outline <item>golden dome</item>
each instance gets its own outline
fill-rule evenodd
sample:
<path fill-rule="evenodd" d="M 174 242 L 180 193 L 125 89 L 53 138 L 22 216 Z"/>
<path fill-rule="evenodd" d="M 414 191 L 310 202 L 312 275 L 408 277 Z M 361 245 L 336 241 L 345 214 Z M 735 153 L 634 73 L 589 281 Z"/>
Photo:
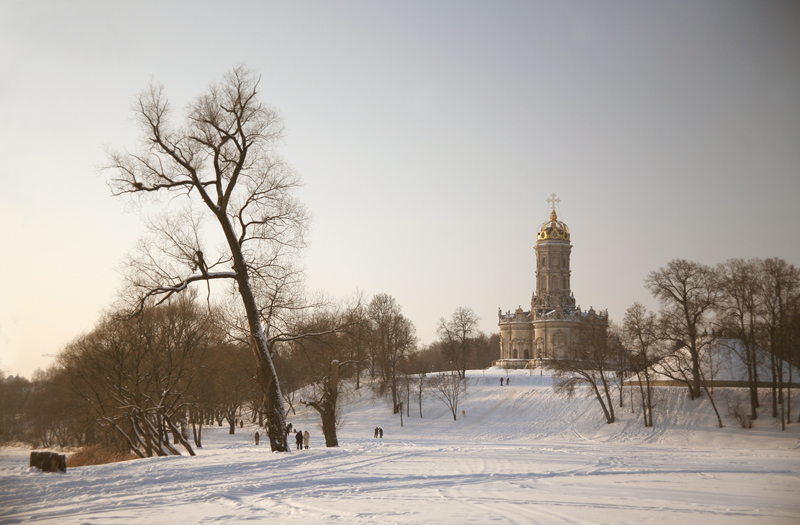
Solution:
<path fill-rule="evenodd" d="M 537 236 L 537 240 L 565 240 L 569 241 L 570 237 L 569 230 L 566 224 L 561 221 L 557 220 L 557 215 L 555 210 L 552 210 L 550 216 L 550 220 L 542 225 Z"/>

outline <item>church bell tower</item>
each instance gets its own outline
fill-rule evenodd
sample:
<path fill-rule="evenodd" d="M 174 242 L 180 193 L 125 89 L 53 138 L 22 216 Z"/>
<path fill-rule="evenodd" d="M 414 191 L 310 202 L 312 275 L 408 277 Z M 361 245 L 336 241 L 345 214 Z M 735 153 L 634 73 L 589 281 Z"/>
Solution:
<path fill-rule="evenodd" d="M 575 310 L 575 299 L 571 292 L 570 283 L 570 254 L 571 250 L 570 235 L 567 225 L 558 219 L 554 204 L 560 201 L 554 194 L 547 200 L 552 206 L 549 220 L 539 227 L 535 249 L 536 255 L 536 290 L 533 295 L 531 307 L 535 319 L 544 317 L 550 312 L 559 309 L 568 314 Z"/>

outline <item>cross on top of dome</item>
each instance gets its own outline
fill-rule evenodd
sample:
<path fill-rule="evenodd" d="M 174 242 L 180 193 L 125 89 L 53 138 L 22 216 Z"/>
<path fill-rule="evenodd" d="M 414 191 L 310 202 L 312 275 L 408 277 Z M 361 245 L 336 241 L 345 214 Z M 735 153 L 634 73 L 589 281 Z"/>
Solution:
<path fill-rule="evenodd" d="M 552 193 L 550 198 L 546 199 L 547 202 L 551 204 L 551 207 L 552 211 L 556 211 L 555 210 L 556 203 L 560 203 L 560 199 L 556 198 L 556 193 Z"/>
<path fill-rule="evenodd" d="M 551 206 L 550 220 L 541 225 L 539 232 L 537 235 L 537 240 L 564 240 L 569 241 L 570 238 L 569 229 L 566 224 L 561 221 L 557 220 L 557 214 L 555 208 L 556 204 L 560 203 L 560 199 L 556 198 L 554 192 L 549 199 L 545 199 Z"/>

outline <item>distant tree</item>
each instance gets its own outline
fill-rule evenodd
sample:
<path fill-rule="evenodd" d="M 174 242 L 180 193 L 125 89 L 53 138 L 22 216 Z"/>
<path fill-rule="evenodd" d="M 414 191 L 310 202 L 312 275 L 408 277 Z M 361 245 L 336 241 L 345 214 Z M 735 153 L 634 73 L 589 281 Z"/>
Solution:
<path fill-rule="evenodd" d="M 761 346 L 769 351 L 772 376 L 772 414 L 775 418 L 780 417 L 782 430 L 790 420 L 791 414 L 790 396 L 791 392 L 791 382 L 786 382 L 785 375 L 792 370 L 785 370 L 784 366 L 787 360 L 791 360 L 792 351 L 790 345 L 793 337 L 792 321 L 797 318 L 800 307 L 800 271 L 794 266 L 782 259 L 770 258 L 763 261 L 760 266 L 759 294 L 762 305 L 760 313 L 761 335 L 758 339 Z"/>
<path fill-rule="evenodd" d="M 715 275 L 721 293 L 720 299 L 716 305 L 719 323 L 718 329 L 740 340 L 744 351 L 738 356 L 746 366 L 750 409 L 750 419 L 755 420 L 758 416 L 758 358 L 756 337 L 758 332 L 758 316 L 762 306 L 759 294 L 760 271 L 761 261 L 756 259 L 750 260 L 732 259 L 716 267 Z M 731 348 L 738 353 L 738 347 Z"/>
<path fill-rule="evenodd" d="M 480 333 L 474 338 L 474 345 L 476 352 L 476 357 L 475 368 L 482 369 L 490 367 L 493 361 L 500 359 L 499 333 L 488 334 Z"/>
<path fill-rule="evenodd" d="M 672 342 L 675 349 L 686 348 L 689 354 L 691 366 L 691 381 L 688 386 L 691 399 L 701 396 L 701 383 L 700 356 L 706 346 L 712 343 L 710 317 L 719 300 L 719 294 L 713 270 L 705 265 L 676 258 L 658 271 L 651 272 L 645 281 L 645 285 L 661 304 L 660 319 L 661 337 Z"/>
<path fill-rule="evenodd" d="M 91 332 L 70 343 L 60 355 L 58 362 L 69 380 L 71 390 L 91 411 L 96 421 L 115 431 L 127 446 L 140 457 L 162 456 L 181 453 L 170 443 L 170 434 L 193 456 L 194 451 L 179 427 L 186 414 L 191 398 L 191 385 L 207 347 L 206 337 L 211 328 L 208 318 L 187 294 L 157 308 L 143 310 L 136 318 L 122 320 L 111 317 L 103 321 Z"/>
<path fill-rule="evenodd" d="M 463 307 L 458 307 L 449 320 L 440 319 L 437 329 L 437 333 L 446 347 L 451 349 L 455 364 L 461 378 L 466 378 L 465 374 L 467 367 L 467 350 L 473 346 L 473 339 L 478 333 L 477 327 L 480 319 L 471 308 Z"/>
<path fill-rule="evenodd" d="M 607 319 L 592 314 L 581 319 L 579 327 L 579 341 L 574 357 L 555 359 L 551 362 L 555 389 L 570 396 L 574 395 L 576 386 L 588 385 L 600 405 L 608 425 L 616 421 L 611 393 L 615 380 L 614 372 L 621 357 L 620 341 L 615 329 L 608 327 Z"/>
<path fill-rule="evenodd" d="M 33 386 L 29 380 L 21 376 L 7 376 L 0 371 L 0 443 L 17 440 L 21 441 L 26 439 L 24 421 L 25 406 L 33 391 Z"/>
<path fill-rule="evenodd" d="M 314 409 L 319 413 L 322 423 L 322 428 L 326 443 L 326 447 L 338 447 L 338 426 L 340 422 L 340 408 L 338 403 L 340 363 L 338 360 L 332 360 L 327 367 L 327 373 L 316 382 L 313 398 L 301 399 L 301 403 Z"/>
<path fill-rule="evenodd" d="M 623 354 L 628 362 L 630 370 L 637 376 L 641 398 L 641 402 L 645 427 L 653 427 L 653 409 L 654 405 L 651 375 L 653 365 L 659 362 L 663 357 L 663 351 L 658 334 L 657 318 L 655 312 L 648 312 L 646 308 L 639 303 L 635 303 L 626 310 L 622 328 Z"/>
<path fill-rule="evenodd" d="M 423 416 L 423 401 L 425 392 L 430 388 L 430 380 L 425 373 L 421 373 L 414 376 L 413 383 L 415 394 L 417 398 L 418 402 L 419 412 L 419 417 L 422 418 Z"/>
<path fill-rule="evenodd" d="M 460 377 L 457 371 L 454 370 L 449 372 L 444 372 L 432 377 L 431 381 L 434 394 L 449 408 L 455 422 L 457 417 L 459 403 L 467 394 L 467 383 L 466 379 Z"/>
<path fill-rule="evenodd" d="M 366 307 L 362 303 L 363 297 L 359 294 L 355 299 L 355 304 L 348 309 L 346 324 L 347 328 L 345 336 L 346 340 L 344 344 L 348 350 L 347 360 L 352 362 L 353 373 L 355 380 L 354 386 L 357 391 L 360 388 L 362 371 L 367 363 L 370 338 L 370 321 Z"/>
<path fill-rule="evenodd" d="M 205 401 L 213 406 L 213 410 L 222 414 L 229 426 L 229 434 L 235 434 L 237 420 L 241 420 L 241 413 L 244 406 L 253 396 L 253 390 L 259 387 L 252 370 L 248 370 L 248 365 L 252 363 L 251 349 L 231 344 L 218 344 L 209 348 L 205 360 L 211 372 L 210 376 L 211 390 L 206 394 L 210 397 Z"/>
<path fill-rule="evenodd" d="M 333 308 L 319 309 L 311 315 L 307 315 L 301 320 L 302 326 L 297 329 L 298 332 L 318 334 L 313 337 L 299 338 L 291 342 L 291 353 L 295 367 L 301 369 L 302 383 L 307 386 L 299 402 L 316 410 L 320 416 L 322 429 L 327 447 L 338 447 L 338 428 L 341 422 L 341 410 L 339 402 L 341 390 L 340 382 L 343 369 L 353 367 L 357 362 L 344 359 L 349 353 L 347 333 L 348 329 L 347 322 L 353 319 L 351 312 L 342 313 Z"/>
<path fill-rule="evenodd" d="M 282 340 L 280 313 L 288 298 L 286 288 L 298 275 L 292 264 L 298 249 L 304 245 L 303 235 L 308 216 L 293 195 L 300 179 L 274 151 L 284 127 L 277 112 L 259 102 L 259 77 L 242 67 L 236 67 L 188 106 L 186 119 L 182 127 L 171 124 L 171 108 L 161 86 L 152 85 L 141 93 L 134 108 L 142 128 L 143 150 L 135 153 L 112 153 L 110 184 L 115 195 L 164 197 L 163 204 L 172 210 L 184 203 L 183 212 L 172 212 L 163 219 L 151 221 L 154 240 L 142 243 L 140 256 L 129 263 L 129 279 L 136 291 L 139 310 L 150 300 L 162 301 L 196 283 L 208 283 L 221 280 L 233 283 L 246 319 L 246 325 L 268 414 L 268 433 L 272 451 L 288 451 L 280 385 L 273 363 L 274 345 Z M 217 225 L 216 234 L 201 225 L 204 218 L 209 218 Z"/>
<path fill-rule="evenodd" d="M 371 342 L 381 375 L 380 384 L 384 390 L 388 389 L 392 399 L 393 411 L 395 415 L 399 410 L 398 374 L 400 365 L 414 349 L 416 344 L 415 329 L 413 323 L 402 314 L 400 306 L 393 297 L 386 294 L 378 294 L 372 298 L 367 309 L 371 325 Z"/>

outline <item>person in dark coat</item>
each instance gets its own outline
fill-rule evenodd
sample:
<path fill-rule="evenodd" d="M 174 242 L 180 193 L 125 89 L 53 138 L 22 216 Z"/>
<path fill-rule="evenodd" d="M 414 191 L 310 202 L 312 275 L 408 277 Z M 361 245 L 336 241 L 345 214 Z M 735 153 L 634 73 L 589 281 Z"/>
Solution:
<path fill-rule="evenodd" d="M 505 385 L 504 384 L 504 377 L 503 379 L 501 376 L 500 381 L 501 386 Z"/>
<path fill-rule="evenodd" d="M 506 385 L 507 387 L 510 383 L 510 377 L 506 379 Z"/>
<path fill-rule="evenodd" d="M 258 446 L 260 438 L 260 435 L 258 431 L 256 431 L 254 437 L 255 441 L 255 445 Z"/>
<path fill-rule="evenodd" d="M 300 430 L 297 430 L 295 438 L 296 440 L 296 449 L 298 450 L 302 450 L 303 442 L 303 435 Z"/>
<path fill-rule="evenodd" d="M 380 426 L 379 428 L 379 436 L 382 440 L 383 436 L 383 430 Z"/>
<path fill-rule="evenodd" d="M 374 438 L 378 438 L 379 429 L 380 428 L 376 426 L 374 430 Z"/>

